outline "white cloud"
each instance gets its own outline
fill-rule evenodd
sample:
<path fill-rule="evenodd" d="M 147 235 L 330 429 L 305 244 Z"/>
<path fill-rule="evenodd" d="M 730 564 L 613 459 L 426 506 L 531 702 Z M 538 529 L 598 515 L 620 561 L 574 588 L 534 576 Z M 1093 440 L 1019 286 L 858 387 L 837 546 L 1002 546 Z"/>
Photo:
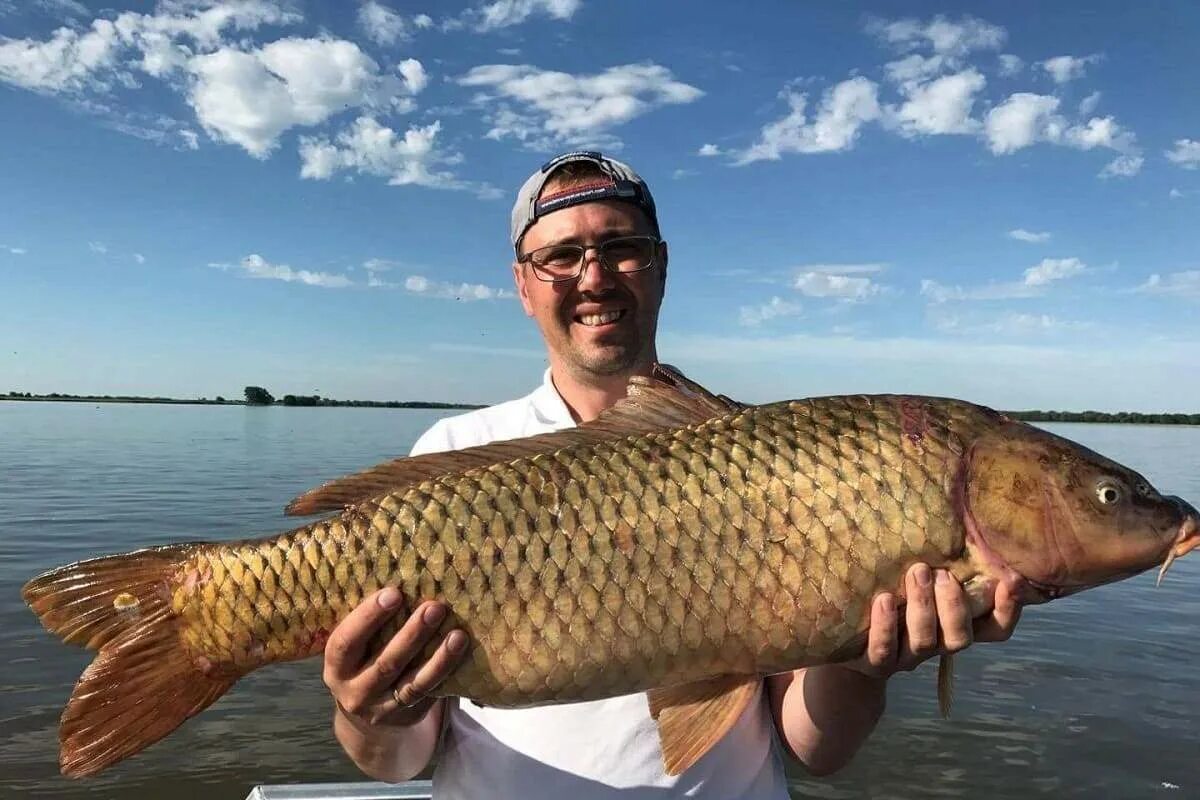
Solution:
<path fill-rule="evenodd" d="M 210 267 L 223 270 L 239 269 L 252 278 L 281 280 L 287 282 L 296 282 L 324 288 L 343 288 L 353 285 L 348 276 L 301 269 L 297 270 L 287 265 L 269 263 L 259 254 L 251 254 L 241 259 L 236 265 L 217 263 L 209 263 Z"/>
<path fill-rule="evenodd" d="M 920 293 L 932 303 L 937 304 L 959 301 L 990 301 L 1023 298 L 1035 296 L 1037 292 L 1034 288 L 1018 282 L 992 283 L 983 286 L 966 288 L 958 286 L 949 286 L 930 280 L 922 280 Z"/>
<path fill-rule="evenodd" d="M 357 18 L 359 26 L 370 40 L 381 46 L 386 46 L 394 44 L 399 41 L 409 38 L 408 26 L 401 15 L 376 0 L 369 0 L 359 8 Z"/>
<path fill-rule="evenodd" d="M 412 21 L 414 26 L 420 29 L 429 29 L 433 24 L 433 20 L 429 15 L 421 13 L 415 16 Z"/>
<path fill-rule="evenodd" d="M 414 185 L 443 189 L 471 190 L 486 198 L 495 198 L 496 190 L 488 185 L 458 180 L 453 173 L 440 167 L 459 161 L 458 155 L 445 153 L 438 149 L 436 140 L 441 128 L 439 120 L 425 126 L 410 126 L 403 136 L 369 116 L 361 116 L 332 140 L 319 137 L 301 137 L 299 151 L 302 163 L 301 177 L 320 180 L 329 179 L 337 172 L 344 170 L 387 178 L 390 185 Z"/>
<path fill-rule="evenodd" d="M 741 165 L 761 160 L 777 160 L 787 153 L 808 153 L 835 152 L 852 147 L 863 124 L 879 118 L 881 112 L 875 83 L 863 77 L 856 77 L 841 82 L 825 93 L 821 106 L 811 123 L 805 115 L 806 95 L 785 89 L 783 95 L 792 110 L 787 116 L 763 127 L 758 143 L 738 154 L 735 163 Z"/>
<path fill-rule="evenodd" d="M 979 128 L 979 123 L 970 117 L 976 94 L 987 84 L 984 76 L 974 69 L 968 69 L 958 73 L 941 77 L 924 84 L 909 86 L 905 92 L 908 98 L 900 107 L 889 114 L 889 122 L 898 126 L 901 133 L 907 136 L 955 134 L 969 133 Z"/>
<path fill-rule="evenodd" d="M 683 168 L 679 168 L 673 171 L 672 176 L 673 179 L 678 180 L 690 177 L 694 177 L 700 173 L 695 170 Z"/>
<path fill-rule="evenodd" d="M 1012 54 L 1002 54 L 998 57 L 999 61 L 999 73 L 1001 77 L 1012 77 L 1018 74 L 1022 71 L 1024 64 L 1023 60 L 1017 56 Z"/>
<path fill-rule="evenodd" d="M 59 14 L 67 16 L 84 17 L 88 15 L 89 11 L 86 6 L 76 0 L 36 0 L 34 5 L 52 14 Z"/>
<path fill-rule="evenodd" d="M 90 241 L 88 244 L 89 250 L 94 253 L 102 255 L 108 253 L 108 248 L 103 242 L 95 241 Z"/>
<path fill-rule="evenodd" d="M 463 301 L 510 299 L 515 297 L 514 290 L 489 287 L 481 284 L 455 283 L 432 281 L 420 275 L 410 275 L 405 280 L 404 287 L 409 293 L 441 299 L 449 299 Z"/>
<path fill-rule="evenodd" d="M 1102 96 L 1101 92 L 1095 91 L 1090 94 L 1081 101 L 1079 105 L 1079 114 L 1082 116 L 1087 116 L 1094 112 L 1099 103 Z"/>
<path fill-rule="evenodd" d="M 1087 266 L 1079 259 L 1074 257 L 1061 259 L 1044 259 L 1036 266 L 1026 269 L 1024 273 L 1024 282 L 1026 286 L 1044 286 L 1054 281 L 1061 280 L 1081 274 L 1087 271 Z"/>
<path fill-rule="evenodd" d="M 1152 274 L 1146 282 L 1137 288 L 1137 291 L 1148 293 L 1173 295 L 1190 299 L 1200 299 L 1200 270 L 1188 270 L 1164 275 Z"/>
<path fill-rule="evenodd" d="M 869 278 L 811 270 L 800 273 L 794 280 L 794 287 L 807 297 L 836 298 L 847 301 L 862 301 L 881 292 L 881 287 Z"/>
<path fill-rule="evenodd" d="M 114 23 L 106 19 L 96 19 L 88 30 L 81 32 L 65 27 L 56 29 L 49 40 L 41 41 L 30 39 L 5 39 L 0 42 L 0 80 L 23 88 L 49 93 L 81 91 L 86 88 L 102 90 L 110 84 L 99 74 L 116 68 L 121 47 L 121 38 Z"/>
<path fill-rule="evenodd" d="M 1184 197 L 1185 193 L 1180 190 L 1176 188 L 1172 188 L 1169 192 L 1169 197 L 1173 199 L 1178 199 Z"/>
<path fill-rule="evenodd" d="M 885 42 L 905 51 L 928 47 L 938 54 L 961 56 L 976 50 L 997 49 L 1005 42 L 1006 34 L 1004 29 L 970 16 L 965 16 L 956 22 L 939 15 L 928 23 L 909 18 L 889 22 L 882 20 L 873 20 L 868 23 L 867 30 Z"/>
<path fill-rule="evenodd" d="M 888 77 L 892 82 L 900 84 L 908 84 L 917 83 L 928 79 L 938 74 L 956 62 L 945 56 L 937 55 L 926 57 L 915 53 L 895 61 L 885 64 L 885 71 Z"/>
<path fill-rule="evenodd" d="M 552 18 L 562 20 L 570 19 L 582 4 L 581 0 L 494 0 L 480 7 L 469 10 L 462 16 L 462 21 L 481 32 L 485 32 L 519 24 L 535 13 L 548 15 Z"/>
<path fill-rule="evenodd" d="M 713 157 L 721 155 L 721 151 L 718 145 L 706 143 L 699 148 L 697 155 L 704 157 Z"/>
<path fill-rule="evenodd" d="M 1008 232 L 1008 237 L 1021 241 L 1031 243 L 1040 243 L 1048 241 L 1051 237 L 1050 232 L 1033 232 L 1018 228 Z"/>
<path fill-rule="evenodd" d="M 286 38 L 249 52 L 228 48 L 193 58 L 189 65 L 196 78 L 189 100 L 204 128 L 216 138 L 238 144 L 254 156 L 264 158 L 276 146 L 279 135 L 293 126 L 313 126 L 348 108 L 401 103 L 408 99 L 397 94 L 403 82 L 409 94 L 417 86 L 411 78 L 420 69 L 406 62 L 401 67 L 404 80 L 381 74 L 375 62 L 351 42 L 342 40 Z"/>
<path fill-rule="evenodd" d="M 1055 83 L 1063 84 L 1083 77 L 1086 66 L 1099 60 L 1099 55 L 1092 55 L 1081 57 L 1075 57 L 1068 55 L 1063 55 L 1040 62 L 1039 66 L 1052 77 Z"/>
<path fill-rule="evenodd" d="M 0 245 L 0 250 L 4 250 L 12 255 L 23 255 L 27 254 L 27 249 L 19 247 L 15 247 L 6 245 Z"/>
<path fill-rule="evenodd" d="M 1058 125 L 1056 111 L 1060 102 L 1056 97 L 1026 93 L 1015 93 L 1002 103 L 989 111 L 985 118 L 984 128 L 989 147 L 994 155 L 1007 154 L 1031 145 L 1045 136 L 1052 125 Z"/>
<path fill-rule="evenodd" d="M 1103 178 L 1122 177 L 1132 177 L 1139 173 L 1144 163 L 1144 158 L 1140 156 L 1128 155 L 1120 155 L 1110 162 L 1099 172 L 1099 177 Z"/>
<path fill-rule="evenodd" d="M 1165 151 L 1166 159 L 1186 169 L 1195 169 L 1200 168 L 1200 140 L 1195 140 L 1184 138 L 1175 141 L 1172 149 Z"/>
<path fill-rule="evenodd" d="M 802 308 L 799 304 L 786 301 L 777 296 L 773 296 L 767 303 L 757 306 L 742 306 L 739 310 L 739 324 L 746 327 L 756 327 L 767 321 L 780 317 L 800 315 Z"/>
<path fill-rule="evenodd" d="M 931 320 L 935 328 L 941 332 L 958 335 L 996 334 L 1014 336 L 1041 334 L 1059 330 L 1075 330 L 1090 327 L 1087 323 L 1063 320 L 1047 314 L 1038 314 L 1019 312 L 1010 312 L 988 317 L 982 316 L 974 309 L 971 314 L 965 316 L 955 313 L 935 313 L 931 315 Z"/>
<path fill-rule="evenodd" d="M 670 70 L 652 63 L 616 66 L 597 74 L 581 75 L 542 70 L 528 65 L 487 65 L 475 67 L 457 81 L 460 85 L 491 90 L 491 94 L 477 95 L 476 103 L 493 109 L 488 115 L 491 127 L 485 136 L 498 140 L 512 138 L 536 149 L 546 149 L 557 145 L 620 144 L 606 131 L 662 106 L 694 102 L 704 94 L 700 89 L 675 79 Z"/>
<path fill-rule="evenodd" d="M 137 253 L 133 253 L 132 257 L 135 262 L 139 264 L 144 264 L 146 260 L 143 254 Z"/>

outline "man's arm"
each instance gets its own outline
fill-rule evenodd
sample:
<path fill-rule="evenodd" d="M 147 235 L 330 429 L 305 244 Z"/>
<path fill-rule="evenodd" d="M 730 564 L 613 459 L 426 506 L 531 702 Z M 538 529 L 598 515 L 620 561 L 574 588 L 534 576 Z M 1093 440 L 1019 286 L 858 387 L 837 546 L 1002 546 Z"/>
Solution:
<path fill-rule="evenodd" d="M 996 588 L 991 613 L 973 621 L 963 587 L 945 570 L 933 571 L 923 564 L 916 564 L 906 574 L 904 619 L 900 620 L 894 596 L 883 592 L 873 602 L 867 648 L 862 657 L 850 662 L 812 667 L 767 678 L 767 689 L 776 726 L 784 746 L 814 775 L 829 775 L 847 764 L 873 731 L 885 708 L 887 678 L 899 671 L 910 671 L 935 655 L 959 652 L 975 642 L 1002 641 L 1009 639 L 1021 614 L 1018 604 L 1003 583 Z"/>

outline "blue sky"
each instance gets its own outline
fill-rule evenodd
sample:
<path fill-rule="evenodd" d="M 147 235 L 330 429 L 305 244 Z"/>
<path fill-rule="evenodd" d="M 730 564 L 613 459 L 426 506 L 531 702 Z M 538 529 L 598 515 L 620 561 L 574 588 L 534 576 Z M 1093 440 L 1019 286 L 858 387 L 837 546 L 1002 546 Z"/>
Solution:
<path fill-rule="evenodd" d="M 632 163 L 652 185 L 672 254 L 659 355 L 720 392 L 751 401 L 859 391 L 946 394 L 1005 408 L 1200 410 L 1200 120 L 1195 43 L 1200 35 L 1200 5 L 1013 2 L 991 7 L 962 3 L 743 4 L 577 0 L 478 0 L 472 3 L 194 1 L 89 4 L 72 0 L 0 1 L 0 391 L 238 396 L 244 384 L 340 398 L 499 401 L 528 391 L 545 365 L 540 339 L 512 296 L 506 223 L 515 189 L 546 157 L 572 147 L 600 148 Z"/>

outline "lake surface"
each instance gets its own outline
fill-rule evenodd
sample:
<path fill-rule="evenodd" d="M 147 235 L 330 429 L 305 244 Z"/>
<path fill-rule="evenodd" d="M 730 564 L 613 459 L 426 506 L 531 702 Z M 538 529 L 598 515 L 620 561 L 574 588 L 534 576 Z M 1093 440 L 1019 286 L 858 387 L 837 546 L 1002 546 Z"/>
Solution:
<path fill-rule="evenodd" d="M 82 783 L 58 776 L 57 723 L 63 706 L 91 655 L 46 635 L 19 597 L 21 583 L 43 570 L 85 557 L 171 542 L 267 535 L 295 525 L 280 510 L 293 495 L 332 477 L 405 453 L 418 434 L 445 412 L 396 409 L 280 408 L 0 402 L 0 797 L 78 798 L 159 796 L 243 798 L 254 784 L 362 780 L 337 747 L 329 730 L 330 699 L 320 680 L 319 659 L 267 668 L 245 678 L 217 704 L 141 755 Z M 1160 590 L 1151 574 L 1027 611 L 1012 642 L 976 647 L 959 657 L 955 712 L 948 723 L 937 717 L 934 664 L 892 680 L 888 715 L 851 767 L 829 780 L 792 779 L 795 796 L 823 798 L 1200 798 L 1200 557 L 1178 561 Z M 1200 428 L 1058 424 L 1045 426 L 1140 470 L 1161 490 L 1200 503 Z"/>

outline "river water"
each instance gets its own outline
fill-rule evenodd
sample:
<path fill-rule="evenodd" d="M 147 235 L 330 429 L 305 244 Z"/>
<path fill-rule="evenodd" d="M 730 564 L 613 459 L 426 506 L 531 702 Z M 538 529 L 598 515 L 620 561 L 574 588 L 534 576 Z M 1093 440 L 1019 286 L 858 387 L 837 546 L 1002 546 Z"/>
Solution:
<path fill-rule="evenodd" d="M 21 583 L 45 569 L 85 557 L 172 542 L 265 535 L 293 526 L 280 510 L 297 492 L 332 477 L 405 453 L 420 432 L 445 412 L 397 409 L 287 408 L 0 402 L 0 798 L 206 797 L 243 798 L 255 784 L 362 780 L 329 733 L 330 703 L 316 659 L 260 670 L 244 679 L 218 703 L 142 754 L 84 782 L 64 780 L 57 771 L 57 719 L 90 655 L 46 635 L 19 597 Z M 888 713 L 872 739 L 849 768 L 829 779 L 791 778 L 794 796 L 824 798 L 1200 798 L 1200 557 L 1178 562 L 1160 589 L 1150 574 L 1027 611 L 1014 639 L 1002 645 L 980 645 L 959 657 L 955 709 L 950 722 L 937 717 L 934 664 L 892 680 Z M 1200 503 L 1200 427 L 1058 424 L 1045 426 L 1140 470 L 1161 490 Z"/>

